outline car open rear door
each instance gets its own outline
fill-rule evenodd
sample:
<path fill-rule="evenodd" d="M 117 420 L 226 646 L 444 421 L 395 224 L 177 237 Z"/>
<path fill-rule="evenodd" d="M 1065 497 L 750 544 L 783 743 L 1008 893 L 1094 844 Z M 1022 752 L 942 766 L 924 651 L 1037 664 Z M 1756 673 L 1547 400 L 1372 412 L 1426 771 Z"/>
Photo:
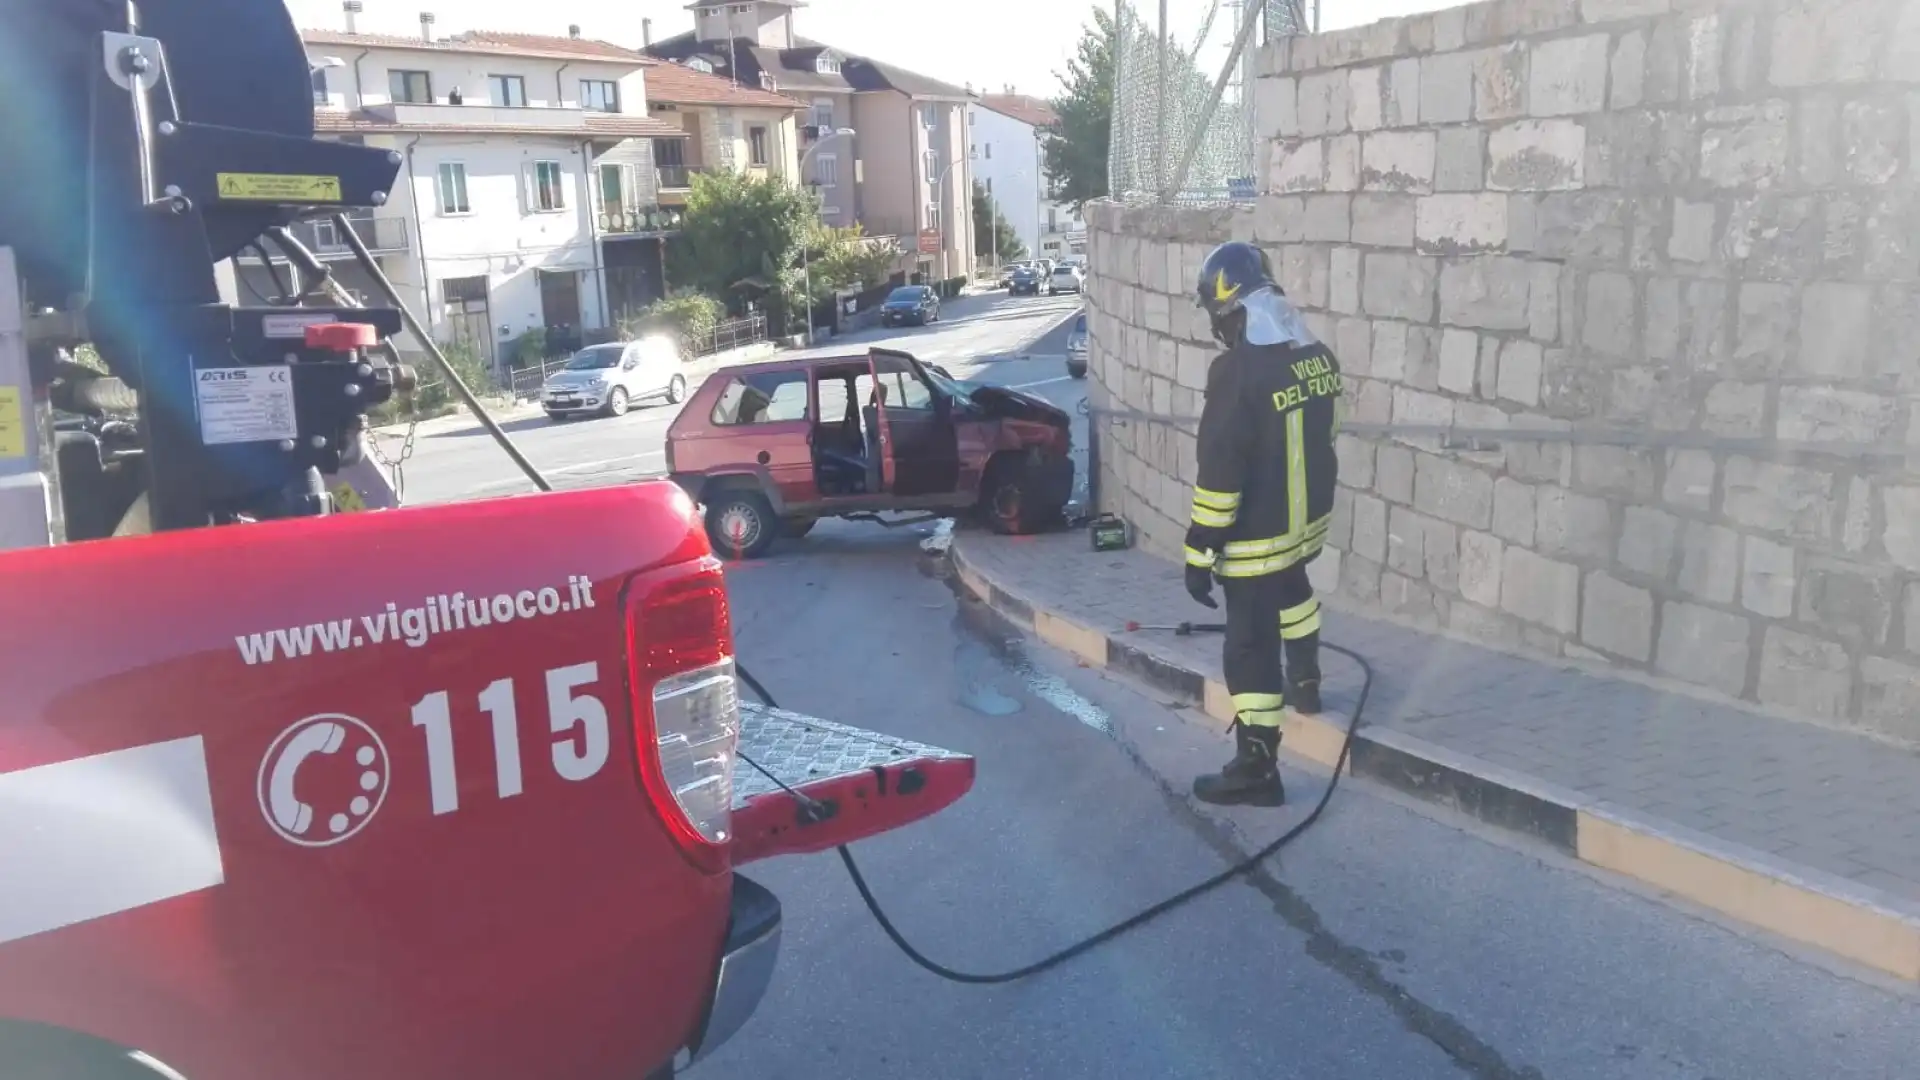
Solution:
<path fill-rule="evenodd" d="M 781 709 L 741 703 L 740 759 L 734 769 L 732 863 L 736 866 L 774 856 L 815 852 L 864 839 L 924 818 L 952 804 L 972 788 L 976 761 L 970 756 Z M 795 793 L 807 797 L 819 810 L 808 814 Z"/>

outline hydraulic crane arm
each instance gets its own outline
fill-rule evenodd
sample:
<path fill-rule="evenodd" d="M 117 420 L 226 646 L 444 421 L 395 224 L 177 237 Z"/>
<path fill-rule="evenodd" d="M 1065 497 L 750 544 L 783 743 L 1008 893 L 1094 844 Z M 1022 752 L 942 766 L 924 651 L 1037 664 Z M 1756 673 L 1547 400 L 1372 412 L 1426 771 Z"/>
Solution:
<path fill-rule="evenodd" d="M 8 197 L 0 202 L 0 248 L 10 248 L 26 314 L 21 333 L 2 342 L 0 380 L 14 381 L 19 437 L 0 441 L 1 488 L 19 491 L 25 466 L 53 477 L 49 539 L 103 536 L 138 502 L 155 531 L 331 511 L 324 479 L 358 465 L 366 410 L 389 399 L 412 378 L 381 345 L 402 326 L 398 311 L 345 305 L 290 309 L 236 307 L 222 301 L 215 266 L 301 216 L 385 204 L 400 170 L 394 151 L 316 140 L 304 49 L 288 12 L 278 0 L 0 0 L 0 25 L 8 26 L 0 73 L 13 108 L 0 112 Z M 50 433 L 50 389 L 63 389 L 69 409 L 85 374 L 62 362 L 65 350 L 89 341 L 137 405 L 134 415 Z M 10 423 L 0 382 L 0 431 Z"/>

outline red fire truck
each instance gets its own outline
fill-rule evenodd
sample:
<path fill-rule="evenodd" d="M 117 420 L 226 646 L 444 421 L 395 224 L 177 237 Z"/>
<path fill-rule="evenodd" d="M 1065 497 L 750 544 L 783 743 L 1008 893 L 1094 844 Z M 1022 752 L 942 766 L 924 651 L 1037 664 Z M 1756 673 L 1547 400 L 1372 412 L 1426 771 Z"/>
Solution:
<path fill-rule="evenodd" d="M 13 1080 L 184 1077 L 192 1080 L 662 1077 L 737 1032 L 771 983 L 781 926 L 779 900 L 736 870 L 757 859 L 819 850 L 912 822 L 952 803 L 972 785 L 967 756 L 739 701 L 725 582 L 690 497 L 668 481 L 430 508 L 338 513 L 362 467 L 363 414 L 411 381 L 389 346 L 407 313 L 348 305 L 284 227 L 303 214 L 382 204 L 397 178 L 398 156 L 378 147 L 316 142 L 299 38 L 279 0 L 139 0 L 132 4 L 0 0 L 0 20 L 25 61 L 2 76 L 51 113 L 6 112 L 0 128 L 13 195 L 0 203 L 0 856 L 0 1075 Z M 264 236 L 306 277 L 290 304 L 251 309 L 222 302 L 216 264 Z M 106 374 L 70 362 L 81 340 L 97 345 Z"/>

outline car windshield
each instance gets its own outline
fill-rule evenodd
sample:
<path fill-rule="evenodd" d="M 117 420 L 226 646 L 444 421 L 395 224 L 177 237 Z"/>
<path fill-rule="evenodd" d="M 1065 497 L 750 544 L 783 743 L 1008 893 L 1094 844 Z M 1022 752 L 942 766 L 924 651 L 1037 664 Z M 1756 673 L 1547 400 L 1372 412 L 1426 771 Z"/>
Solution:
<path fill-rule="evenodd" d="M 601 370 L 611 368 L 618 364 L 623 350 L 622 346 L 599 346 L 582 350 L 569 359 L 565 366 L 565 370 L 575 371 L 588 370 Z"/>
<path fill-rule="evenodd" d="M 970 394 L 958 381 L 916 359 L 911 362 L 917 370 L 938 390 L 961 403 L 971 403 Z"/>
<path fill-rule="evenodd" d="M 1087 315 L 1083 312 L 1077 316 L 1073 329 L 1074 332 L 1084 334 L 1087 330 Z"/>
<path fill-rule="evenodd" d="M 919 300 L 923 294 L 923 288 L 908 286 L 895 289 L 887 298 L 888 302 L 911 302 Z"/>

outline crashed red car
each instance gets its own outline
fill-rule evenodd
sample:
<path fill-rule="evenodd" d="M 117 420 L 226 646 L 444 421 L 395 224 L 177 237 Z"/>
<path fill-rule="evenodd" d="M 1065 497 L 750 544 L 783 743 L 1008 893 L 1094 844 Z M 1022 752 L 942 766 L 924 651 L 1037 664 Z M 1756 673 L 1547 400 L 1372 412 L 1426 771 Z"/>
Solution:
<path fill-rule="evenodd" d="M 929 517 L 969 512 L 1005 534 L 1037 532 L 1058 521 L 1074 487 L 1069 416 L 1051 403 L 1009 388 L 957 380 L 903 352 L 875 348 L 865 354 L 785 359 L 719 370 L 696 391 L 668 429 L 665 454 L 669 475 L 705 507 L 707 529 L 716 553 L 745 559 L 764 553 L 778 538 L 803 536 L 821 516 L 902 524 L 878 515 L 892 511 L 923 511 Z"/>

